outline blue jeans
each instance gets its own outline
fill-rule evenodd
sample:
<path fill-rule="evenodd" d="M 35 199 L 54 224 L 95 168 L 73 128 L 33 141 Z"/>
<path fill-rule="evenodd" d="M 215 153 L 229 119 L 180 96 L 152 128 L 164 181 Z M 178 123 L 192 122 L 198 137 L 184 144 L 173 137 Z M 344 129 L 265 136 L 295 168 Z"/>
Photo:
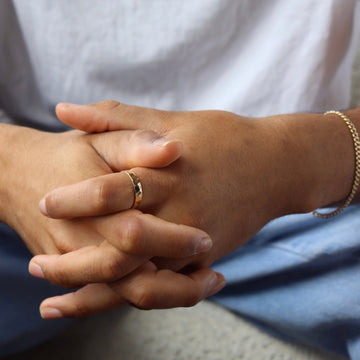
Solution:
<path fill-rule="evenodd" d="M 52 285 L 43 280 L 35 278 L 28 273 L 27 269 L 31 255 L 18 235 L 12 229 L 0 222 L 0 286 L 2 290 L 0 296 L 0 356 L 6 355 L 15 352 L 21 351 L 37 344 L 53 336 L 74 321 L 72 320 L 44 320 L 40 317 L 39 306 L 42 300 L 46 297 L 64 293 L 63 289 Z"/>
<path fill-rule="evenodd" d="M 360 359 L 360 206 L 349 207 L 342 215 L 329 220 L 318 219 L 309 214 L 287 216 L 273 221 L 266 226 L 251 240 L 235 252 L 215 263 L 213 268 L 224 274 L 227 280 L 227 286 L 222 292 L 211 299 L 250 319 L 267 331 L 282 338 L 325 349 L 341 354 L 349 356 L 353 359 Z"/>

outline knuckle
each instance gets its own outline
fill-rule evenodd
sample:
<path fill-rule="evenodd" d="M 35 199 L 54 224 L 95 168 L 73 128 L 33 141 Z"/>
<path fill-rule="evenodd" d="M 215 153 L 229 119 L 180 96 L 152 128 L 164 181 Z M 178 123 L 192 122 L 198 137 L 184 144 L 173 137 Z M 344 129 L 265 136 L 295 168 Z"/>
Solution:
<path fill-rule="evenodd" d="M 114 281 L 120 278 L 125 275 L 126 275 L 126 266 L 124 262 L 119 256 L 115 256 L 110 259 L 111 258 L 107 258 L 102 262 L 101 271 L 100 269 L 104 281 Z"/>
<path fill-rule="evenodd" d="M 143 129 L 138 129 L 131 133 L 130 138 L 131 136 L 131 140 L 138 140 L 145 141 L 143 140 L 153 141 L 159 138 L 160 136 L 160 135 L 151 130 Z"/>
<path fill-rule="evenodd" d="M 121 229 L 122 236 L 121 247 L 123 251 L 131 253 L 138 253 L 144 250 L 144 245 L 142 233 L 143 233 L 143 228 L 141 219 L 137 216 L 133 216 L 126 219 L 126 224 L 125 229 Z"/>
<path fill-rule="evenodd" d="M 58 197 L 54 194 L 51 194 L 51 193 L 47 195 L 45 201 L 46 207 L 46 211 L 48 215 L 49 216 L 55 218 L 58 216 L 59 202 L 59 201 Z"/>
<path fill-rule="evenodd" d="M 151 290 L 151 287 L 145 284 L 144 284 L 137 287 L 131 297 L 131 303 L 136 307 L 143 310 L 150 310 L 154 308 L 155 308 L 156 302 L 156 297 Z"/>
<path fill-rule="evenodd" d="M 48 232 L 49 239 L 48 237 L 49 242 L 53 243 L 56 248 L 58 253 L 60 254 L 64 254 L 70 252 L 74 250 L 78 247 L 77 244 L 76 237 L 74 237 L 75 233 L 69 229 L 66 228 L 62 226 L 59 228 L 52 227 L 51 232 Z"/>
<path fill-rule="evenodd" d="M 102 212 L 106 211 L 109 207 L 110 199 L 112 198 L 113 192 L 111 186 L 104 180 L 96 180 L 95 187 L 94 195 L 95 199 L 94 203 L 94 207 L 97 212 Z"/>
<path fill-rule="evenodd" d="M 78 301 L 75 294 L 74 295 L 74 314 L 71 315 L 77 318 L 83 318 L 90 315 L 92 312 L 88 305 L 87 306 L 86 302 Z"/>
<path fill-rule="evenodd" d="M 72 245 L 65 241 L 57 239 L 58 240 L 54 241 L 54 244 L 56 248 L 60 254 L 65 254 L 74 250 L 74 248 Z"/>
<path fill-rule="evenodd" d="M 61 266 L 55 266 L 52 270 L 47 267 L 44 270 L 44 274 L 46 279 L 58 285 L 65 287 L 71 287 L 72 283 L 71 285 L 70 279 L 66 270 Z"/>
<path fill-rule="evenodd" d="M 122 104 L 119 102 L 115 100 L 104 100 L 106 101 L 102 101 L 96 104 L 97 107 L 102 110 L 112 110 L 117 108 L 121 106 Z"/>
<path fill-rule="evenodd" d="M 187 294 L 187 296 L 184 302 L 183 306 L 186 307 L 190 307 L 194 306 L 202 300 L 200 293 L 194 291 L 191 293 Z"/>

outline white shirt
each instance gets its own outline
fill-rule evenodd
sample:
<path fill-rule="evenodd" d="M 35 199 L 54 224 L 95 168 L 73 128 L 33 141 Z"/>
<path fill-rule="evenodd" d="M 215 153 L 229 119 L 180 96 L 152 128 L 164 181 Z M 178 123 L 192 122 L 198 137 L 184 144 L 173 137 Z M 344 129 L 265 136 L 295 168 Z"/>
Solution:
<path fill-rule="evenodd" d="M 54 116 L 53 109 L 57 102 L 64 101 L 79 103 L 95 102 L 106 99 L 113 99 L 132 104 L 174 110 L 222 109 L 249 116 L 258 116 L 305 111 L 320 111 L 347 107 L 350 96 L 351 68 L 356 49 L 360 9 L 356 0 L 152 0 L 36 0 L 0 1 L 0 106 L 11 120 L 33 126 L 54 128 L 61 126 Z"/>

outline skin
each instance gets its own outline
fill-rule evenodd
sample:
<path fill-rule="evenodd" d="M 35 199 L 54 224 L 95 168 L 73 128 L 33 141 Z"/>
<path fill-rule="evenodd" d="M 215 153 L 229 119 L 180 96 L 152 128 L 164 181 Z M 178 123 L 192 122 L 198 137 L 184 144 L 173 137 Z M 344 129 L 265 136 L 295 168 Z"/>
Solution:
<path fill-rule="evenodd" d="M 131 106 L 112 101 L 107 101 L 91 105 L 81 106 L 62 104 L 57 108 L 58 117 L 69 125 L 88 132 L 147 129 L 168 137 L 180 139 L 184 146 L 184 152 L 179 160 L 163 169 L 153 169 L 138 167 L 133 169 L 140 178 L 144 189 L 144 198 L 138 211 L 128 211 L 130 197 L 120 195 L 127 182 L 117 174 L 110 174 L 54 190 L 46 195 L 41 204 L 42 214 L 55 219 L 63 219 L 121 213 L 132 226 L 120 250 L 135 254 L 148 253 L 151 249 L 145 245 L 150 222 L 144 222 L 143 213 L 151 214 L 167 221 L 198 228 L 207 232 L 213 240 L 213 247 L 208 252 L 175 260 L 152 253 L 152 267 L 186 271 L 190 269 L 205 269 L 215 260 L 237 249 L 262 228 L 270 220 L 286 214 L 307 212 L 320 207 L 343 200 L 350 191 L 353 179 L 354 165 L 353 147 L 347 126 L 335 115 L 303 114 L 280 115 L 269 118 L 250 119 L 226 112 L 218 111 L 184 112 L 168 112 Z M 176 302 L 173 297 L 168 298 L 160 295 L 170 293 L 170 283 L 163 282 L 163 286 L 157 287 L 154 276 L 150 282 L 155 291 L 144 285 L 147 281 L 141 279 L 143 268 L 134 272 L 135 278 L 121 278 L 117 281 L 103 273 L 89 276 L 87 268 L 96 266 L 93 258 L 76 251 L 64 256 L 36 256 L 31 262 L 43 268 L 42 277 L 54 283 L 63 283 L 56 270 L 60 265 L 69 285 L 102 281 L 102 285 L 88 285 L 72 294 L 45 300 L 41 307 L 43 311 L 56 309 L 57 317 L 87 315 L 122 303 L 123 290 L 136 279 L 141 282 L 143 290 L 138 298 L 147 299 L 136 303 L 140 308 L 171 307 Z M 96 286 L 107 287 L 110 280 L 113 292 L 103 292 L 101 299 L 95 300 Z M 356 125 L 359 121 L 359 108 L 348 112 Z M 99 204 L 97 195 L 100 189 L 106 189 Z M 74 276 L 74 259 L 81 263 Z M 83 201 L 73 201 L 80 196 Z M 219 288 L 223 285 L 219 279 Z M 185 302 L 181 306 L 190 305 Z"/>
<path fill-rule="evenodd" d="M 84 279 L 84 274 L 75 282 L 73 275 L 69 280 L 60 267 L 55 271 L 65 286 L 81 285 L 85 282 L 93 282 L 97 274 L 106 274 L 107 279 L 117 279 L 125 276 L 138 269 L 154 276 L 162 276 L 162 272 L 158 275 L 157 268 L 149 261 L 155 251 L 158 256 L 177 257 L 186 257 L 209 249 L 213 243 L 206 232 L 188 226 L 169 223 L 164 220 L 141 214 L 143 221 L 150 224 L 146 233 L 147 245 L 151 250 L 151 255 L 144 252 L 136 254 L 122 251 L 121 240 L 126 237 L 130 224 L 125 223 L 127 212 L 120 214 L 111 214 L 94 218 L 55 220 L 44 216 L 40 213 L 37 205 L 44 194 L 53 188 L 104 175 L 140 164 L 151 167 L 166 166 L 179 158 L 182 152 L 182 144 L 177 140 L 164 139 L 152 131 L 133 131 L 117 132 L 89 135 L 81 131 L 72 131 L 58 134 L 48 133 L 17 126 L 1 124 L 1 137 L 0 180 L 2 184 L 0 192 L 0 219 L 17 231 L 33 254 L 50 254 L 56 256 L 80 249 L 86 262 L 92 259 L 93 267 L 88 268 L 88 279 Z M 190 302 L 194 298 L 200 300 L 212 292 L 218 281 L 223 282 L 223 277 L 209 269 L 205 269 L 184 275 L 168 271 L 165 276 L 168 282 L 182 281 L 184 287 L 191 289 L 183 296 L 182 301 Z M 117 173 L 127 184 L 122 190 L 122 194 L 127 194 L 130 206 L 133 193 L 132 185 L 126 174 Z M 139 296 L 129 292 L 122 297 L 124 302 L 136 302 Z M 41 268 L 34 266 L 32 271 L 41 276 Z M 159 243 L 163 245 L 172 238 L 172 246 L 158 246 Z M 79 267 L 86 264 L 79 258 Z M 101 190 L 97 195 L 101 197 Z M 137 295 L 139 290 L 134 289 Z"/>

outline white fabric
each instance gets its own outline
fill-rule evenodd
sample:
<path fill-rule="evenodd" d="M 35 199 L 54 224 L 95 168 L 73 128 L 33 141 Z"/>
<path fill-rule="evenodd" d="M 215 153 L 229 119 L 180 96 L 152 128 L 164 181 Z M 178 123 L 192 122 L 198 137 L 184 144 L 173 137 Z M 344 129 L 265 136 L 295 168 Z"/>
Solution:
<path fill-rule="evenodd" d="M 15 118 L 40 124 L 47 122 L 56 125 L 52 107 L 59 101 L 86 103 L 110 98 L 129 103 L 172 110 L 223 109 L 250 116 L 260 116 L 286 112 L 315 111 L 347 107 L 350 95 L 350 73 L 357 36 L 358 2 L 354 0 L 161 0 L 126 0 L 122 1 L 84 0 L 13 0 L 15 17 L 8 16 L 11 6 L 0 12 L 0 31 L 10 32 L 14 40 L 0 43 L 3 50 L 0 54 L 0 107 Z M 24 42 L 18 41 L 23 36 Z"/>

